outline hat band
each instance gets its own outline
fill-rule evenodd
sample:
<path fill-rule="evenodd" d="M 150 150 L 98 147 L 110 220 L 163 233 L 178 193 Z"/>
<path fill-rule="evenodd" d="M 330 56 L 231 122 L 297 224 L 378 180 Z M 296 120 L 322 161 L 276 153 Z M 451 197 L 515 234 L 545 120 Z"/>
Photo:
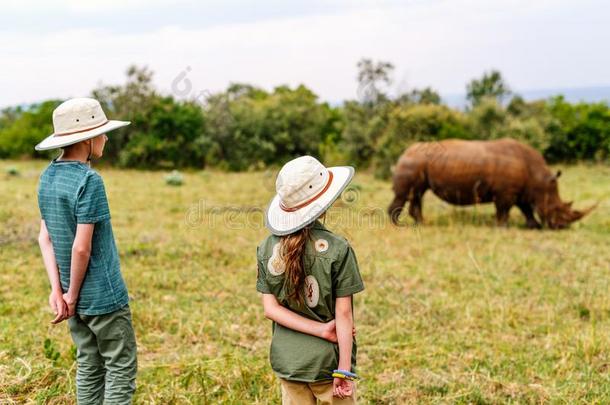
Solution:
<path fill-rule="evenodd" d="M 324 188 L 316 195 L 310 199 L 294 207 L 286 207 L 280 200 L 280 207 L 283 211 L 288 212 L 293 212 L 305 207 L 313 202 L 323 195 L 327 191 L 331 184 L 333 177 L 333 173 L 330 171 L 328 171 L 329 175 L 328 181 Z"/>
<path fill-rule="evenodd" d="M 109 122 L 107 119 L 106 121 L 100 124 L 93 127 L 88 128 L 76 131 L 59 133 L 55 133 L 54 136 L 61 136 L 70 135 L 74 134 L 88 131 L 99 128 L 100 127 L 108 123 Z"/>

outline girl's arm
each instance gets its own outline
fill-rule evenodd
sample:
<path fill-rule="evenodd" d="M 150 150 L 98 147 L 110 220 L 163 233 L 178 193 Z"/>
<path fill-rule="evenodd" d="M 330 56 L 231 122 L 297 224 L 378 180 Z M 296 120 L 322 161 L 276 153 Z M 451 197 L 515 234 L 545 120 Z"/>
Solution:
<path fill-rule="evenodd" d="M 41 219 L 40 230 L 38 240 L 43 260 L 51 286 L 51 293 L 49 297 L 49 305 L 56 315 L 56 318 L 50 322 L 55 324 L 67 319 L 68 308 L 62 297 L 63 292 L 61 286 L 57 264 L 52 243 L 47 230 L 45 221 Z"/>
<path fill-rule="evenodd" d="M 338 369 L 347 371 L 351 371 L 351 360 L 353 340 L 352 332 L 353 328 L 352 301 L 352 295 L 344 297 L 337 297 L 335 305 L 336 331 L 339 348 L 339 358 Z M 343 398 L 352 395 L 352 382 L 339 378 L 334 378 L 333 385 L 334 395 Z"/>
<path fill-rule="evenodd" d="M 297 314 L 279 304 L 276 298 L 273 294 L 262 294 L 265 318 L 266 317 L 287 328 L 303 333 L 311 335 L 333 342 L 337 342 L 337 336 L 335 330 L 335 320 L 324 323 L 312 320 Z M 352 333 L 351 328 L 349 332 L 351 339 Z"/>

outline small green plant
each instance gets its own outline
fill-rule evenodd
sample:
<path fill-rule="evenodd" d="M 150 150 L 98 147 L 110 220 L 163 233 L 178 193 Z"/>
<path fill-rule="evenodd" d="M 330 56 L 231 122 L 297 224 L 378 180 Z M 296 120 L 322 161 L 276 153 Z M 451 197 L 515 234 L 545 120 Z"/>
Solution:
<path fill-rule="evenodd" d="M 57 363 L 58 359 L 60 358 L 60 354 L 56 347 L 55 346 L 54 342 L 52 341 L 48 338 L 47 337 L 44 341 L 44 353 L 45 357 L 53 362 L 53 364 Z"/>
<path fill-rule="evenodd" d="M 183 178 L 182 174 L 178 171 L 177 170 L 173 170 L 170 174 L 165 177 L 165 181 L 167 185 L 175 186 L 179 186 L 183 185 Z"/>
<path fill-rule="evenodd" d="M 69 357 L 73 362 L 76 361 L 77 357 L 77 349 L 75 345 L 71 345 L 69 353 Z"/>

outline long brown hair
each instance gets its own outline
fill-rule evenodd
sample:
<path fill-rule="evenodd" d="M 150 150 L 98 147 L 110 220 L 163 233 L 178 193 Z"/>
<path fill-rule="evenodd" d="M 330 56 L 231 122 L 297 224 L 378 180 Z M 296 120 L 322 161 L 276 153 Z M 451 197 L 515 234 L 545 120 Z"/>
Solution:
<path fill-rule="evenodd" d="M 304 259 L 304 255 L 307 243 L 311 238 L 310 225 L 300 230 L 291 234 L 282 237 L 281 242 L 281 253 L 285 266 L 285 276 L 284 285 L 286 288 L 286 295 L 289 301 L 303 303 L 303 288 L 305 280 Z"/>

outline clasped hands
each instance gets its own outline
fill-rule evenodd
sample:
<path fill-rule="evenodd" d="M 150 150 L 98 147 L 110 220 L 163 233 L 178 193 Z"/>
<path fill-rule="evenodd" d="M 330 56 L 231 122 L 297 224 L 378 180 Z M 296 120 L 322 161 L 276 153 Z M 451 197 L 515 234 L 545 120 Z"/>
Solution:
<path fill-rule="evenodd" d="M 57 324 L 75 315 L 75 311 L 77 299 L 69 293 L 64 293 L 61 291 L 52 291 L 49 297 L 49 304 L 51 308 L 55 315 L 55 318 L 50 322 L 53 324 Z"/>

